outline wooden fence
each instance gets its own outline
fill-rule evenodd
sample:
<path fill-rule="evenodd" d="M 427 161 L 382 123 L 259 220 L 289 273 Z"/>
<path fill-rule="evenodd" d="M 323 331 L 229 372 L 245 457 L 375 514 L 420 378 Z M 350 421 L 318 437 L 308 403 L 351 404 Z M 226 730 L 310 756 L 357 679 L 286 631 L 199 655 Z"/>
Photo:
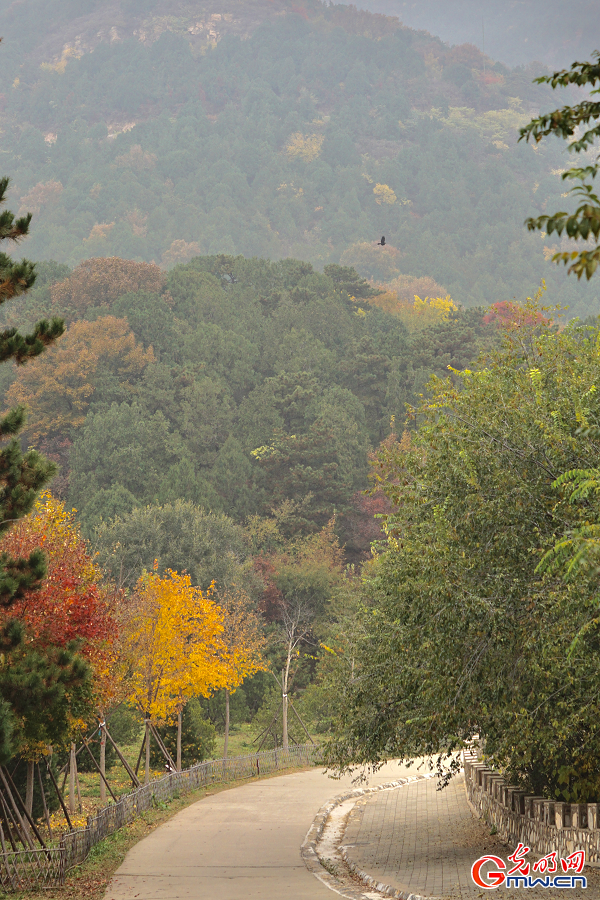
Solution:
<path fill-rule="evenodd" d="M 64 884 L 65 872 L 84 861 L 93 847 L 100 841 L 160 802 L 164 802 L 207 785 L 245 779 L 293 767 L 318 764 L 320 755 L 319 748 L 313 744 L 293 745 L 286 751 L 278 749 L 245 756 L 204 762 L 178 773 L 170 773 L 119 798 L 118 802 L 110 804 L 88 819 L 86 827 L 62 834 L 59 846 L 45 849 L 0 853 L 0 886 L 7 891 L 37 890 Z"/>

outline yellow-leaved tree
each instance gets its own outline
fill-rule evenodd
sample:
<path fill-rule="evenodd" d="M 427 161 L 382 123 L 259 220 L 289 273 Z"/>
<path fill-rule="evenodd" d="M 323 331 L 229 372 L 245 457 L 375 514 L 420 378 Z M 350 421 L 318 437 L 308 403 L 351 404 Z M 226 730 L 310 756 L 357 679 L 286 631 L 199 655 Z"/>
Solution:
<path fill-rule="evenodd" d="M 299 158 L 307 162 L 313 162 L 320 154 L 324 140 L 324 136 L 319 134 L 314 134 L 304 135 L 300 132 L 295 132 L 290 137 L 286 146 L 286 152 L 289 158 Z"/>
<path fill-rule="evenodd" d="M 440 322 L 448 321 L 452 314 L 458 311 L 458 307 L 449 295 L 441 296 L 441 289 L 440 294 L 427 296 L 423 299 L 416 293 L 415 289 L 420 287 L 440 289 L 432 279 L 426 277 L 418 279 L 407 276 L 402 276 L 390 283 L 378 285 L 382 292 L 374 298 L 370 298 L 368 302 L 401 319 L 410 332 L 422 329 Z"/>
<path fill-rule="evenodd" d="M 226 686 L 231 676 L 227 661 L 227 649 L 223 639 L 225 614 L 208 594 L 191 584 L 190 576 L 167 570 L 162 576 L 156 571 L 143 574 L 123 610 L 123 651 L 128 659 L 130 675 L 128 697 L 145 716 L 146 784 L 149 780 L 151 735 L 157 736 L 154 725 L 177 717 L 177 769 L 181 769 L 181 725 L 183 707 L 192 696 L 208 696 L 216 690 Z"/>

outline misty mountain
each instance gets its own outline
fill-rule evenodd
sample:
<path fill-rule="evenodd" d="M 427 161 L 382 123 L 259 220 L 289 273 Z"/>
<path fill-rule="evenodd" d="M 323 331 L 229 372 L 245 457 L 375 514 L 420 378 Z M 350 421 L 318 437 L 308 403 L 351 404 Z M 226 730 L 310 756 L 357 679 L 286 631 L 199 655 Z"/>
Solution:
<path fill-rule="evenodd" d="M 600 5 L 594 0 L 575 0 L 567 5 L 561 0 L 417 0 L 357 0 L 355 5 L 362 9 L 389 16 L 396 16 L 408 27 L 427 30 L 452 44 L 472 43 L 491 57 L 511 66 L 527 64 L 539 60 L 551 68 L 566 68 L 575 60 L 587 59 L 592 51 L 600 47 Z"/>
<path fill-rule="evenodd" d="M 552 108 L 560 99 L 547 87 L 532 84 L 540 65 L 512 69 L 467 44 L 450 47 L 438 37 L 406 27 L 395 19 L 346 6 L 281 0 L 222 0 L 204 6 L 167 0 L 20 0 L 10 3 L 0 3 L 5 40 L 0 51 L 1 169 L 12 177 L 11 206 L 34 214 L 31 236 L 23 247 L 28 256 L 74 265 L 88 257 L 119 256 L 169 267 L 199 255 L 224 253 L 280 259 L 291 256 L 311 261 L 318 269 L 333 262 L 356 266 L 363 276 L 387 283 L 401 276 L 432 279 L 465 307 L 531 295 L 545 278 L 549 302 L 560 302 L 581 316 L 599 309 L 598 287 L 577 283 L 548 261 L 557 244 L 523 229 L 524 218 L 565 204 L 559 172 L 567 165 L 564 148 L 554 141 L 537 148 L 518 142 L 518 129 L 542 108 Z M 383 233 L 388 238 L 385 249 L 374 246 Z"/>

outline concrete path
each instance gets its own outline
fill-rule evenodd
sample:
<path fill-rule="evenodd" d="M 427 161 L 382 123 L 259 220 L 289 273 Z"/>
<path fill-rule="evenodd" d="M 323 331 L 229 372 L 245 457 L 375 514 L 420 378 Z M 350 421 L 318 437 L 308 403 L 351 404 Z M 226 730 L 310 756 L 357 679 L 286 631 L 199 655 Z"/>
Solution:
<path fill-rule="evenodd" d="M 472 813 L 466 798 L 463 777 L 454 779 L 446 789 L 437 792 L 435 778 L 418 781 L 390 790 L 367 795 L 356 803 L 349 815 L 342 843 L 345 848 L 348 860 L 376 881 L 394 888 L 399 895 L 474 900 L 486 893 L 474 885 L 470 876 L 472 863 L 482 855 L 496 855 L 506 860 L 512 849 L 491 834 L 489 827 Z M 566 894 L 570 900 L 600 900 L 600 871 L 587 869 L 588 889 L 548 890 L 540 889 L 501 889 L 497 892 L 503 900 L 522 898 L 524 893 L 531 900 Z"/>
<path fill-rule="evenodd" d="M 327 801 L 351 787 L 351 779 L 332 780 L 319 769 L 246 783 L 206 798 L 183 810 L 132 849 L 110 883 L 104 900 L 234 900 L 329 900 L 335 896 L 306 869 L 300 856 L 300 847 L 317 811 Z M 395 780 L 412 773 L 391 762 L 369 780 L 368 784 L 379 784 Z"/>

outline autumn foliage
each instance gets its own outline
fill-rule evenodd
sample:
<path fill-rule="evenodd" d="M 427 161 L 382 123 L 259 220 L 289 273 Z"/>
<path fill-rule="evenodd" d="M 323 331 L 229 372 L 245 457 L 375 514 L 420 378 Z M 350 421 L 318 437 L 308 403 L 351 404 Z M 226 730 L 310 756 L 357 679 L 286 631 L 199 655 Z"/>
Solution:
<path fill-rule="evenodd" d="M 484 324 L 494 324 L 498 326 L 512 330 L 536 324 L 543 325 L 548 324 L 550 320 L 538 309 L 532 309 L 527 305 L 523 306 L 515 302 L 507 301 L 502 301 L 492 304 L 489 311 L 483 319 Z"/>
<path fill-rule="evenodd" d="M 165 274 L 156 264 L 136 262 L 115 257 L 109 258 L 94 258 L 83 261 L 68 278 L 52 287 L 51 294 L 53 306 L 60 310 L 60 314 L 69 320 L 83 316 L 89 308 L 105 305 L 109 306 L 120 297 L 130 292 L 147 291 L 157 293 L 163 292 L 165 284 Z"/>
<path fill-rule="evenodd" d="M 368 302 L 401 319 L 409 331 L 415 331 L 442 321 L 447 321 L 452 313 L 458 310 L 457 306 L 449 295 L 441 296 L 441 289 L 437 296 L 432 292 L 423 298 L 417 293 L 417 289 L 440 289 L 432 279 L 422 278 L 420 279 L 406 279 L 406 284 L 401 278 L 387 285 L 380 285 L 382 292 Z"/>
<path fill-rule="evenodd" d="M 27 437 L 34 442 L 50 438 L 72 436 L 74 430 L 82 425 L 95 391 L 96 379 L 109 372 L 117 382 L 119 391 L 132 394 L 134 381 L 154 359 L 152 348 L 145 350 L 136 340 L 126 320 L 107 315 L 92 322 L 82 320 L 72 324 L 65 335 L 45 354 L 19 370 L 18 376 L 7 394 L 8 404 L 28 407 Z"/>
<path fill-rule="evenodd" d="M 252 609 L 250 598 L 242 589 L 233 587 L 219 593 L 218 599 L 223 615 L 223 630 L 220 637 L 223 645 L 221 660 L 225 667 L 226 687 L 231 693 L 240 686 L 245 679 L 267 668 L 263 655 L 266 645 L 261 619 Z"/>
<path fill-rule="evenodd" d="M 48 573 L 39 589 L 29 591 L 8 610 L 3 613 L 4 619 L 19 619 L 25 626 L 29 642 L 42 648 L 50 645 L 64 647 L 74 640 L 80 640 L 82 654 L 97 668 L 104 662 L 114 631 L 115 626 L 106 592 L 101 585 L 101 573 L 90 557 L 72 513 L 65 510 L 64 505 L 46 491 L 36 503 L 34 513 L 28 517 L 20 520 L 2 540 L 1 551 L 16 557 L 24 557 L 37 548 L 43 549 L 47 562 Z"/>
<path fill-rule="evenodd" d="M 121 647 L 129 665 L 130 674 L 128 698 L 143 713 L 158 721 L 164 721 L 173 717 L 189 697 L 200 695 L 208 696 L 216 689 L 225 686 L 228 676 L 221 656 L 225 648 L 222 640 L 224 614 L 209 595 L 191 584 L 190 576 L 167 570 L 163 576 L 157 572 L 145 573 L 139 580 L 134 594 L 123 607 L 121 618 Z"/>

